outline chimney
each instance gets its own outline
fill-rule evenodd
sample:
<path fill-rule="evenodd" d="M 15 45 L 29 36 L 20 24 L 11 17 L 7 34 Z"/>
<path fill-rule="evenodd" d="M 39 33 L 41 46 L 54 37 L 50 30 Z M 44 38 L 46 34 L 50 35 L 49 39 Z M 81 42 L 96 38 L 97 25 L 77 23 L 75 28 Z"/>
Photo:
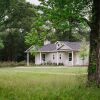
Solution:
<path fill-rule="evenodd" d="M 44 45 L 51 44 L 51 42 L 47 40 L 45 40 L 44 43 Z"/>

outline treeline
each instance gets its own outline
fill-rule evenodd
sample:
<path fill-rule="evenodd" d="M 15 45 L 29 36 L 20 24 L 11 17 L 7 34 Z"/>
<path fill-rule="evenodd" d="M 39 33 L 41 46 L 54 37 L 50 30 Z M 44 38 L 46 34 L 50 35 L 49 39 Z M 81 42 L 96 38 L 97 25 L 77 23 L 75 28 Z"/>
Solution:
<path fill-rule="evenodd" d="M 26 1 L 19 1 L 13 2 L 12 0 L 9 4 L 8 8 L 5 8 L 3 13 L 1 14 L 4 14 L 2 18 L 1 16 L 0 34 L 1 41 L 2 43 L 0 44 L 3 44 L 3 48 L 0 49 L 0 60 L 3 61 L 20 61 L 25 60 L 25 55 L 24 51 L 25 51 L 27 47 L 24 41 L 24 37 L 27 33 L 28 31 L 29 33 L 32 27 L 33 19 L 34 15 L 35 17 L 34 6 L 30 4 L 25 2 Z M 3 0 L 2 3 L 4 2 Z"/>
<path fill-rule="evenodd" d="M 84 16 L 85 16 L 85 13 L 90 12 L 91 12 L 91 9 L 84 10 L 87 6 L 81 2 L 75 3 L 74 1 L 73 3 L 69 2 L 69 4 L 66 0 L 62 0 L 64 1 L 60 3 L 60 1 L 58 2 L 55 0 L 47 0 L 49 1 L 42 0 L 40 5 L 36 6 L 28 3 L 23 0 L 0 0 L 0 48 L 1 46 L 0 53 L 0 61 L 21 61 L 25 60 L 26 55 L 24 51 L 30 46 L 33 45 L 41 46 L 42 45 L 44 40 L 47 39 L 51 41 L 52 42 L 54 42 L 58 40 L 65 41 L 81 41 L 85 36 L 86 40 L 89 40 L 89 32 L 90 30 L 88 26 L 89 26 Z M 75 8 L 74 6 L 76 6 L 76 10 Z"/>

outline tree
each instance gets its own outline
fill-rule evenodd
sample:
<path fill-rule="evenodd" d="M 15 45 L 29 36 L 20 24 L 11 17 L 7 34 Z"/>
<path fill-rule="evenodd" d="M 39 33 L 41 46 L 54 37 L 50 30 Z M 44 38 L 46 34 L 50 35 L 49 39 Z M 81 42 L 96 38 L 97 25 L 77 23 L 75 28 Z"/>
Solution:
<path fill-rule="evenodd" d="M 0 38 L 0 48 L 3 48 L 4 47 L 3 42 Z"/>
<path fill-rule="evenodd" d="M 1 51 L 0 54 L 1 55 L 0 58 L 2 60 L 17 61 L 20 61 L 25 59 L 25 55 L 24 52 L 26 48 L 24 41 L 24 37 L 27 31 L 28 33 L 31 29 L 33 17 L 35 16 L 34 11 L 34 6 L 28 3 L 24 2 L 17 2 L 15 5 L 15 3 L 11 6 L 9 8 L 6 12 L 6 14 L 7 18 L 4 20 L 3 24 L 0 28 L 1 33 L 3 33 L 1 38 L 3 39 L 4 47 L 2 50 L 0 50 Z"/>
<path fill-rule="evenodd" d="M 0 28 L 3 22 L 3 20 L 2 20 L 4 16 L 4 12 L 8 9 L 10 1 L 9 3 L 9 0 L 0 0 Z M 4 47 L 3 42 L 0 36 L 0 48 L 3 48 Z"/>
<path fill-rule="evenodd" d="M 89 43 L 85 41 L 87 40 L 84 38 L 82 40 L 80 51 L 80 57 L 82 60 L 83 61 L 83 65 L 84 65 L 84 61 L 89 55 Z"/>
<path fill-rule="evenodd" d="M 83 0 L 75 0 L 77 1 L 73 0 L 39 0 L 41 1 L 41 5 L 38 7 L 40 11 L 44 12 L 42 14 L 42 21 L 43 19 L 46 23 L 46 21 L 50 21 L 52 25 L 52 26 L 55 30 L 55 36 L 56 36 L 58 40 L 76 41 L 77 41 L 77 38 L 73 35 L 76 33 L 77 33 L 84 36 L 83 34 L 88 32 L 88 30 L 86 31 L 87 28 L 86 27 L 84 32 L 82 31 L 83 27 L 83 26 L 87 26 L 88 28 L 85 16 L 86 12 L 89 12 L 86 10 L 84 10 L 87 6 L 85 1 Z"/>
<path fill-rule="evenodd" d="M 19 1 L 26 1 L 24 0 L 0 0 L 0 26 L 1 28 L 1 24 L 2 26 L 5 19 L 6 13 L 9 9 L 10 7 L 11 6 L 18 2 Z M 3 41 L 0 36 L 0 48 L 3 48 L 4 47 L 3 42 Z"/>
<path fill-rule="evenodd" d="M 41 1 L 41 5 L 35 8 L 37 9 L 36 17 L 33 18 L 33 23 L 32 27 L 36 30 L 39 35 L 43 32 L 46 35 L 45 38 L 51 40 L 51 42 L 54 42 L 58 40 L 69 41 L 75 41 L 80 40 L 80 37 L 88 37 L 87 31 L 88 33 L 88 28 L 84 27 L 86 24 L 86 22 L 84 22 L 82 17 L 81 17 L 80 13 L 82 13 L 81 5 L 83 7 L 85 7 L 85 5 L 83 6 L 82 2 L 79 0 L 81 2 L 74 2 L 74 0 L 71 1 L 71 2 L 68 0 L 69 1 L 63 0 L 58 1 L 54 0 L 47 0 L 49 1 L 43 0 L 39 0 Z M 34 33 L 33 28 L 31 31 L 32 35 Z M 80 20 L 82 20 L 82 23 L 80 23 Z M 78 7 L 75 9 L 73 8 Z M 77 35 L 74 34 L 78 33 L 77 34 Z M 33 43 L 34 42 L 30 41 L 31 42 Z"/>
<path fill-rule="evenodd" d="M 93 0 L 92 11 L 92 16 L 91 27 L 90 42 L 90 53 L 89 60 L 88 73 L 88 77 L 89 83 L 94 82 L 96 82 L 97 85 L 100 86 L 100 0 Z"/>
<path fill-rule="evenodd" d="M 25 37 L 25 43 L 29 45 L 33 45 L 38 47 L 43 45 L 44 39 L 45 41 L 46 34 L 44 32 L 38 33 L 36 29 L 33 28 L 29 34 L 28 32 L 26 36 Z"/>
<path fill-rule="evenodd" d="M 6 15 L 7 10 L 8 11 L 11 6 L 13 6 L 18 2 L 25 2 L 25 0 L 0 0 L 0 26 L 2 24 L 3 20 L 2 20 Z"/>

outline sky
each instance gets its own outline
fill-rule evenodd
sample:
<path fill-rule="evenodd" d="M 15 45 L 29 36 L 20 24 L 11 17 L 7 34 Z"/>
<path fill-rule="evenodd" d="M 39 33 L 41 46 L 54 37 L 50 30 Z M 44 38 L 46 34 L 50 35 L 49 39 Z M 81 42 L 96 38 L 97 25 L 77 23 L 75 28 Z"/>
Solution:
<path fill-rule="evenodd" d="M 37 0 L 26 0 L 26 1 L 36 5 L 39 5 L 41 3 Z"/>

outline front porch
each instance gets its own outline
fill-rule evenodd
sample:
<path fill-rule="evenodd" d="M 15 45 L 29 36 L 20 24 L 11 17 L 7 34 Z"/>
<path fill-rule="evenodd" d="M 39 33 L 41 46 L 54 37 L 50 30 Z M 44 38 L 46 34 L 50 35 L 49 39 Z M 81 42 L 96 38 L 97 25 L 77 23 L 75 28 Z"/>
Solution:
<path fill-rule="evenodd" d="M 36 63 L 34 64 L 41 65 L 47 64 L 46 65 L 50 64 L 50 63 L 55 65 L 56 64 L 57 65 L 62 64 L 63 65 L 74 66 L 74 60 L 75 56 L 74 58 L 74 52 L 72 51 L 66 52 L 62 52 L 56 51 L 58 52 L 50 52 L 52 53 L 48 52 L 50 53 L 46 52 L 40 52 L 36 55 L 35 59 L 36 57 L 35 61 Z"/>

